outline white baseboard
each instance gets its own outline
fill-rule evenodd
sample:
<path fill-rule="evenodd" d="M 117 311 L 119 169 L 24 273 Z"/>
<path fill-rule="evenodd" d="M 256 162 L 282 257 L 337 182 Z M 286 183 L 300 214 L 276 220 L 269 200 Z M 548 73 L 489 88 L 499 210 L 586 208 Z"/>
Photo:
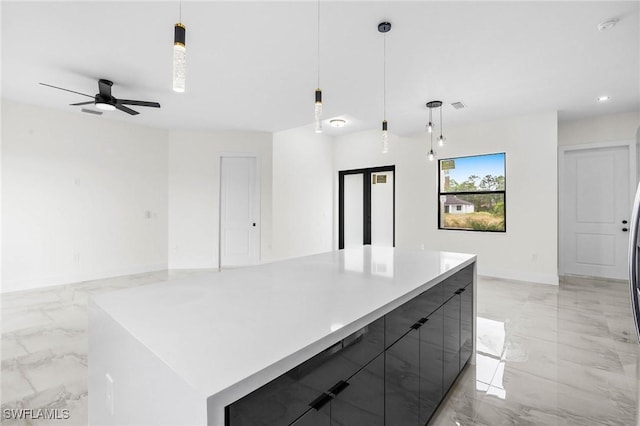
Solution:
<path fill-rule="evenodd" d="M 559 285 L 559 278 L 557 274 L 537 273 L 533 272 L 506 270 L 485 270 L 479 265 L 478 275 L 480 276 L 497 278 L 532 283 L 537 283 L 553 285 Z"/>

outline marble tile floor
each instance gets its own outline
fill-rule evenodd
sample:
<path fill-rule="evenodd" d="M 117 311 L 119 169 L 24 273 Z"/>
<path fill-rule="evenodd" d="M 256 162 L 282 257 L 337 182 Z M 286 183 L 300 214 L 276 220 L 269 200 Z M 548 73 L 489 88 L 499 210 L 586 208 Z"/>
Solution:
<path fill-rule="evenodd" d="M 466 367 L 429 425 L 472 425 L 574 425 L 578 426 L 605 425 L 640 426 L 639 404 L 640 345 L 636 343 L 626 283 L 580 278 L 564 278 L 558 287 L 480 277 L 478 284 L 478 331 L 476 364 Z M 155 272 L 54 287 L 49 289 L 6 294 L 1 299 L 1 381 L 2 425 L 83 425 L 87 423 L 87 301 L 91 294 L 170 280 L 200 271 Z M 68 410 L 69 419 L 49 420 L 18 420 L 5 418 L 6 410 L 40 408 Z"/>

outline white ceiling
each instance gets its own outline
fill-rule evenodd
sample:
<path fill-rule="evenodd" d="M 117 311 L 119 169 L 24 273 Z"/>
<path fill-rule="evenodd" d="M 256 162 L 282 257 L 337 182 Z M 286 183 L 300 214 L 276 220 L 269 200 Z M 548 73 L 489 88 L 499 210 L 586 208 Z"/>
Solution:
<path fill-rule="evenodd" d="M 548 2 L 321 1 L 321 73 L 325 118 L 347 117 L 350 125 L 333 133 L 378 128 L 382 117 L 382 37 L 376 25 L 386 19 L 394 26 L 387 36 L 387 115 L 391 132 L 404 135 L 423 131 L 427 116 L 426 101 L 437 99 L 444 101 L 444 126 L 456 125 L 556 109 L 563 121 L 601 114 L 640 110 L 640 2 L 590 1 L 584 2 L 566 1 Z M 42 82 L 93 95 L 97 92 L 97 78 L 114 80 L 113 94 L 117 97 L 161 102 L 162 109 L 134 107 L 142 113 L 133 117 L 118 111 L 105 113 L 102 117 L 166 128 L 276 131 L 307 125 L 313 121 L 313 98 L 316 85 L 316 1 L 202 2 L 182 1 L 182 20 L 187 28 L 187 92 L 181 95 L 171 91 L 173 24 L 178 21 L 179 1 L 115 2 L 111 1 L 23 2 L 2 1 L 2 98 L 80 113 L 80 108 L 67 105 L 88 98 L 38 85 Z M 599 32 L 596 24 L 612 17 L 620 20 L 615 29 Z M 449 103 L 463 101 L 468 108 L 456 111 Z M 608 103 L 595 102 L 603 93 L 612 96 Z"/>

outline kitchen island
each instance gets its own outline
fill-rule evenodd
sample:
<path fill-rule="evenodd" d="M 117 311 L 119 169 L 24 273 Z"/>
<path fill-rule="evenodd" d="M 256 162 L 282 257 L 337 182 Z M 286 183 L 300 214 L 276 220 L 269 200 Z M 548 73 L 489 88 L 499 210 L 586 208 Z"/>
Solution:
<path fill-rule="evenodd" d="M 343 422 L 370 424 L 400 424 L 429 418 L 464 365 L 472 358 L 475 336 L 475 255 L 366 246 L 238 269 L 198 274 L 184 279 L 94 296 L 89 307 L 89 422 L 93 425 L 155 424 L 236 426 L 266 424 L 320 425 L 332 415 L 344 414 Z M 387 409 L 376 413 L 375 397 L 380 397 Z M 385 418 L 385 412 L 396 413 L 398 419 Z M 426 385 L 440 381 L 439 391 Z M 422 359 L 421 354 L 430 354 L 433 359 Z"/>

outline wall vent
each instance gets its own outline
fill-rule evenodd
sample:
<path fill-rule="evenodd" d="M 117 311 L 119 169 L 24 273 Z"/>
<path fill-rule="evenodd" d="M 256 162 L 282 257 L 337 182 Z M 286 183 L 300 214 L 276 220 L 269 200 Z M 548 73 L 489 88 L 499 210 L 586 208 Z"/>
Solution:
<path fill-rule="evenodd" d="M 458 101 L 451 104 L 455 109 L 461 109 L 465 108 L 465 106 L 462 102 Z"/>

